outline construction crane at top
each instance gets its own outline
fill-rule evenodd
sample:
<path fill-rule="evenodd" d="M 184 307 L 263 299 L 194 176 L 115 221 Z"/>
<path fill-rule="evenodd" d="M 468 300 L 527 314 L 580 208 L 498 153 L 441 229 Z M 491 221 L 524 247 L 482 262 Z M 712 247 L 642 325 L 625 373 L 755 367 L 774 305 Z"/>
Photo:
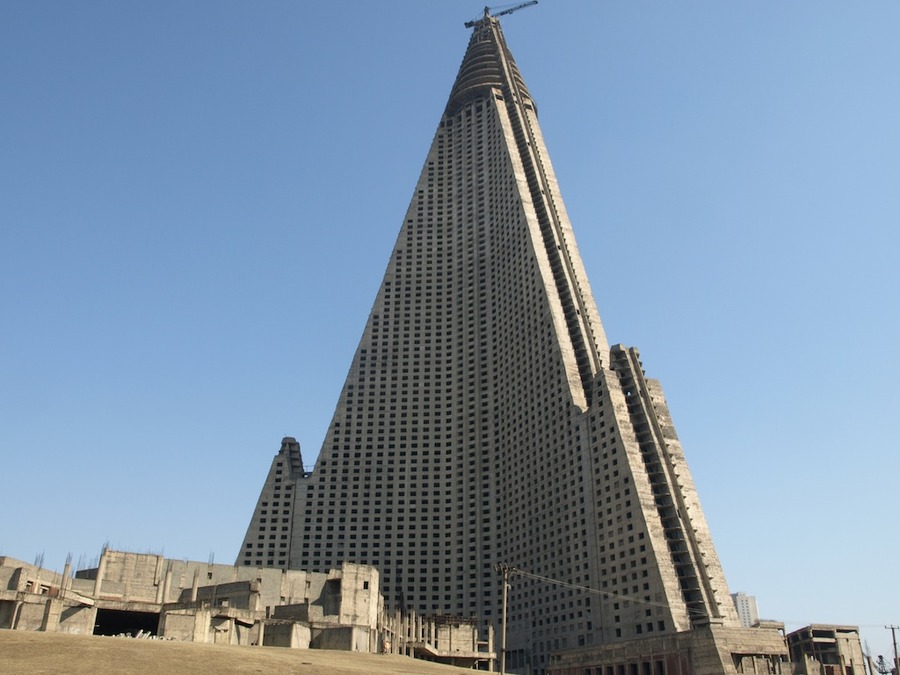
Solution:
<path fill-rule="evenodd" d="M 538 0 L 532 0 L 513 6 L 493 14 L 490 13 L 491 8 L 487 6 L 484 7 L 484 14 L 482 18 L 477 19 L 465 22 L 465 27 L 470 28 L 489 18 L 495 18 L 501 16 L 510 14 L 523 8 L 538 4 Z"/>

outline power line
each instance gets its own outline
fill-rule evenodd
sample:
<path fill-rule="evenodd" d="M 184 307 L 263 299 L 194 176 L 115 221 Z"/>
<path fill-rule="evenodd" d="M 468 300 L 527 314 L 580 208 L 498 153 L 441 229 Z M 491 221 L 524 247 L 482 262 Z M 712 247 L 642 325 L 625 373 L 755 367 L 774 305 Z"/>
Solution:
<path fill-rule="evenodd" d="M 517 574 L 523 577 L 591 594 L 598 595 L 611 599 L 616 599 L 626 602 L 628 601 L 640 604 L 670 609 L 670 605 L 666 603 L 657 602 L 641 599 L 634 596 L 623 595 L 618 593 L 606 591 L 558 580 L 528 572 L 519 568 L 511 566 L 507 566 L 509 570 L 510 574 Z M 702 611 L 686 606 L 686 612 L 701 616 L 707 615 Z M 500 563 L 501 566 L 506 566 L 506 563 Z"/>

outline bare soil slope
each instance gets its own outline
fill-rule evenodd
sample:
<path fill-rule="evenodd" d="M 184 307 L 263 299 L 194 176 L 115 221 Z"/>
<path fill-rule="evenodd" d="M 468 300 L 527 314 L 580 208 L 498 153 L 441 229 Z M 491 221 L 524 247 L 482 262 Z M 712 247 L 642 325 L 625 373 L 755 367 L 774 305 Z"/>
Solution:
<path fill-rule="evenodd" d="M 20 631 L 0 630 L 0 675 L 208 675 L 244 675 L 261 673 L 267 675 L 449 675 L 461 673 L 462 669 L 416 660 L 407 657 L 318 650 L 303 650 L 267 647 L 245 647 L 74 635 Z"/>

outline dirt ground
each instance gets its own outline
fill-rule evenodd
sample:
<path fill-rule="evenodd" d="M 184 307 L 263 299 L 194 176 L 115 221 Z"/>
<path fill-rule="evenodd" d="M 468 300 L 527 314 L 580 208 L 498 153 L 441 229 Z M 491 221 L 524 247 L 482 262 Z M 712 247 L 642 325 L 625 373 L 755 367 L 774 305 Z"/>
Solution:
<path fill-rule="evenodd" d="M 243 675 L 261 673 L 268 675 L 450 675 L 462 673 L 462 669 L 415 660 L 407 657 L 319 650 L 303 650 L 268 647 L 245 647 L 93 636 L 82 636 L 52 633 L 0 630 L 0 675 L 221 675 Z"/>

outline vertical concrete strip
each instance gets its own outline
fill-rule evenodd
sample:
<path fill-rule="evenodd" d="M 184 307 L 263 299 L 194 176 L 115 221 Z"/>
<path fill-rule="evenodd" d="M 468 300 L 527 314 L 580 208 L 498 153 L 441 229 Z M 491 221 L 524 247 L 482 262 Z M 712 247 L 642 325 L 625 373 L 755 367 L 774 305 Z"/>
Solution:
<path fill-rule="evenodd" d="M 95 599 L 99 599 L 102 587 L 102 580 L 105 573 L 107 562 L 107 551 L 105 548 L 101 554 L 101 555 L 97 571 L 94 588 L 93 595 Z"/>

